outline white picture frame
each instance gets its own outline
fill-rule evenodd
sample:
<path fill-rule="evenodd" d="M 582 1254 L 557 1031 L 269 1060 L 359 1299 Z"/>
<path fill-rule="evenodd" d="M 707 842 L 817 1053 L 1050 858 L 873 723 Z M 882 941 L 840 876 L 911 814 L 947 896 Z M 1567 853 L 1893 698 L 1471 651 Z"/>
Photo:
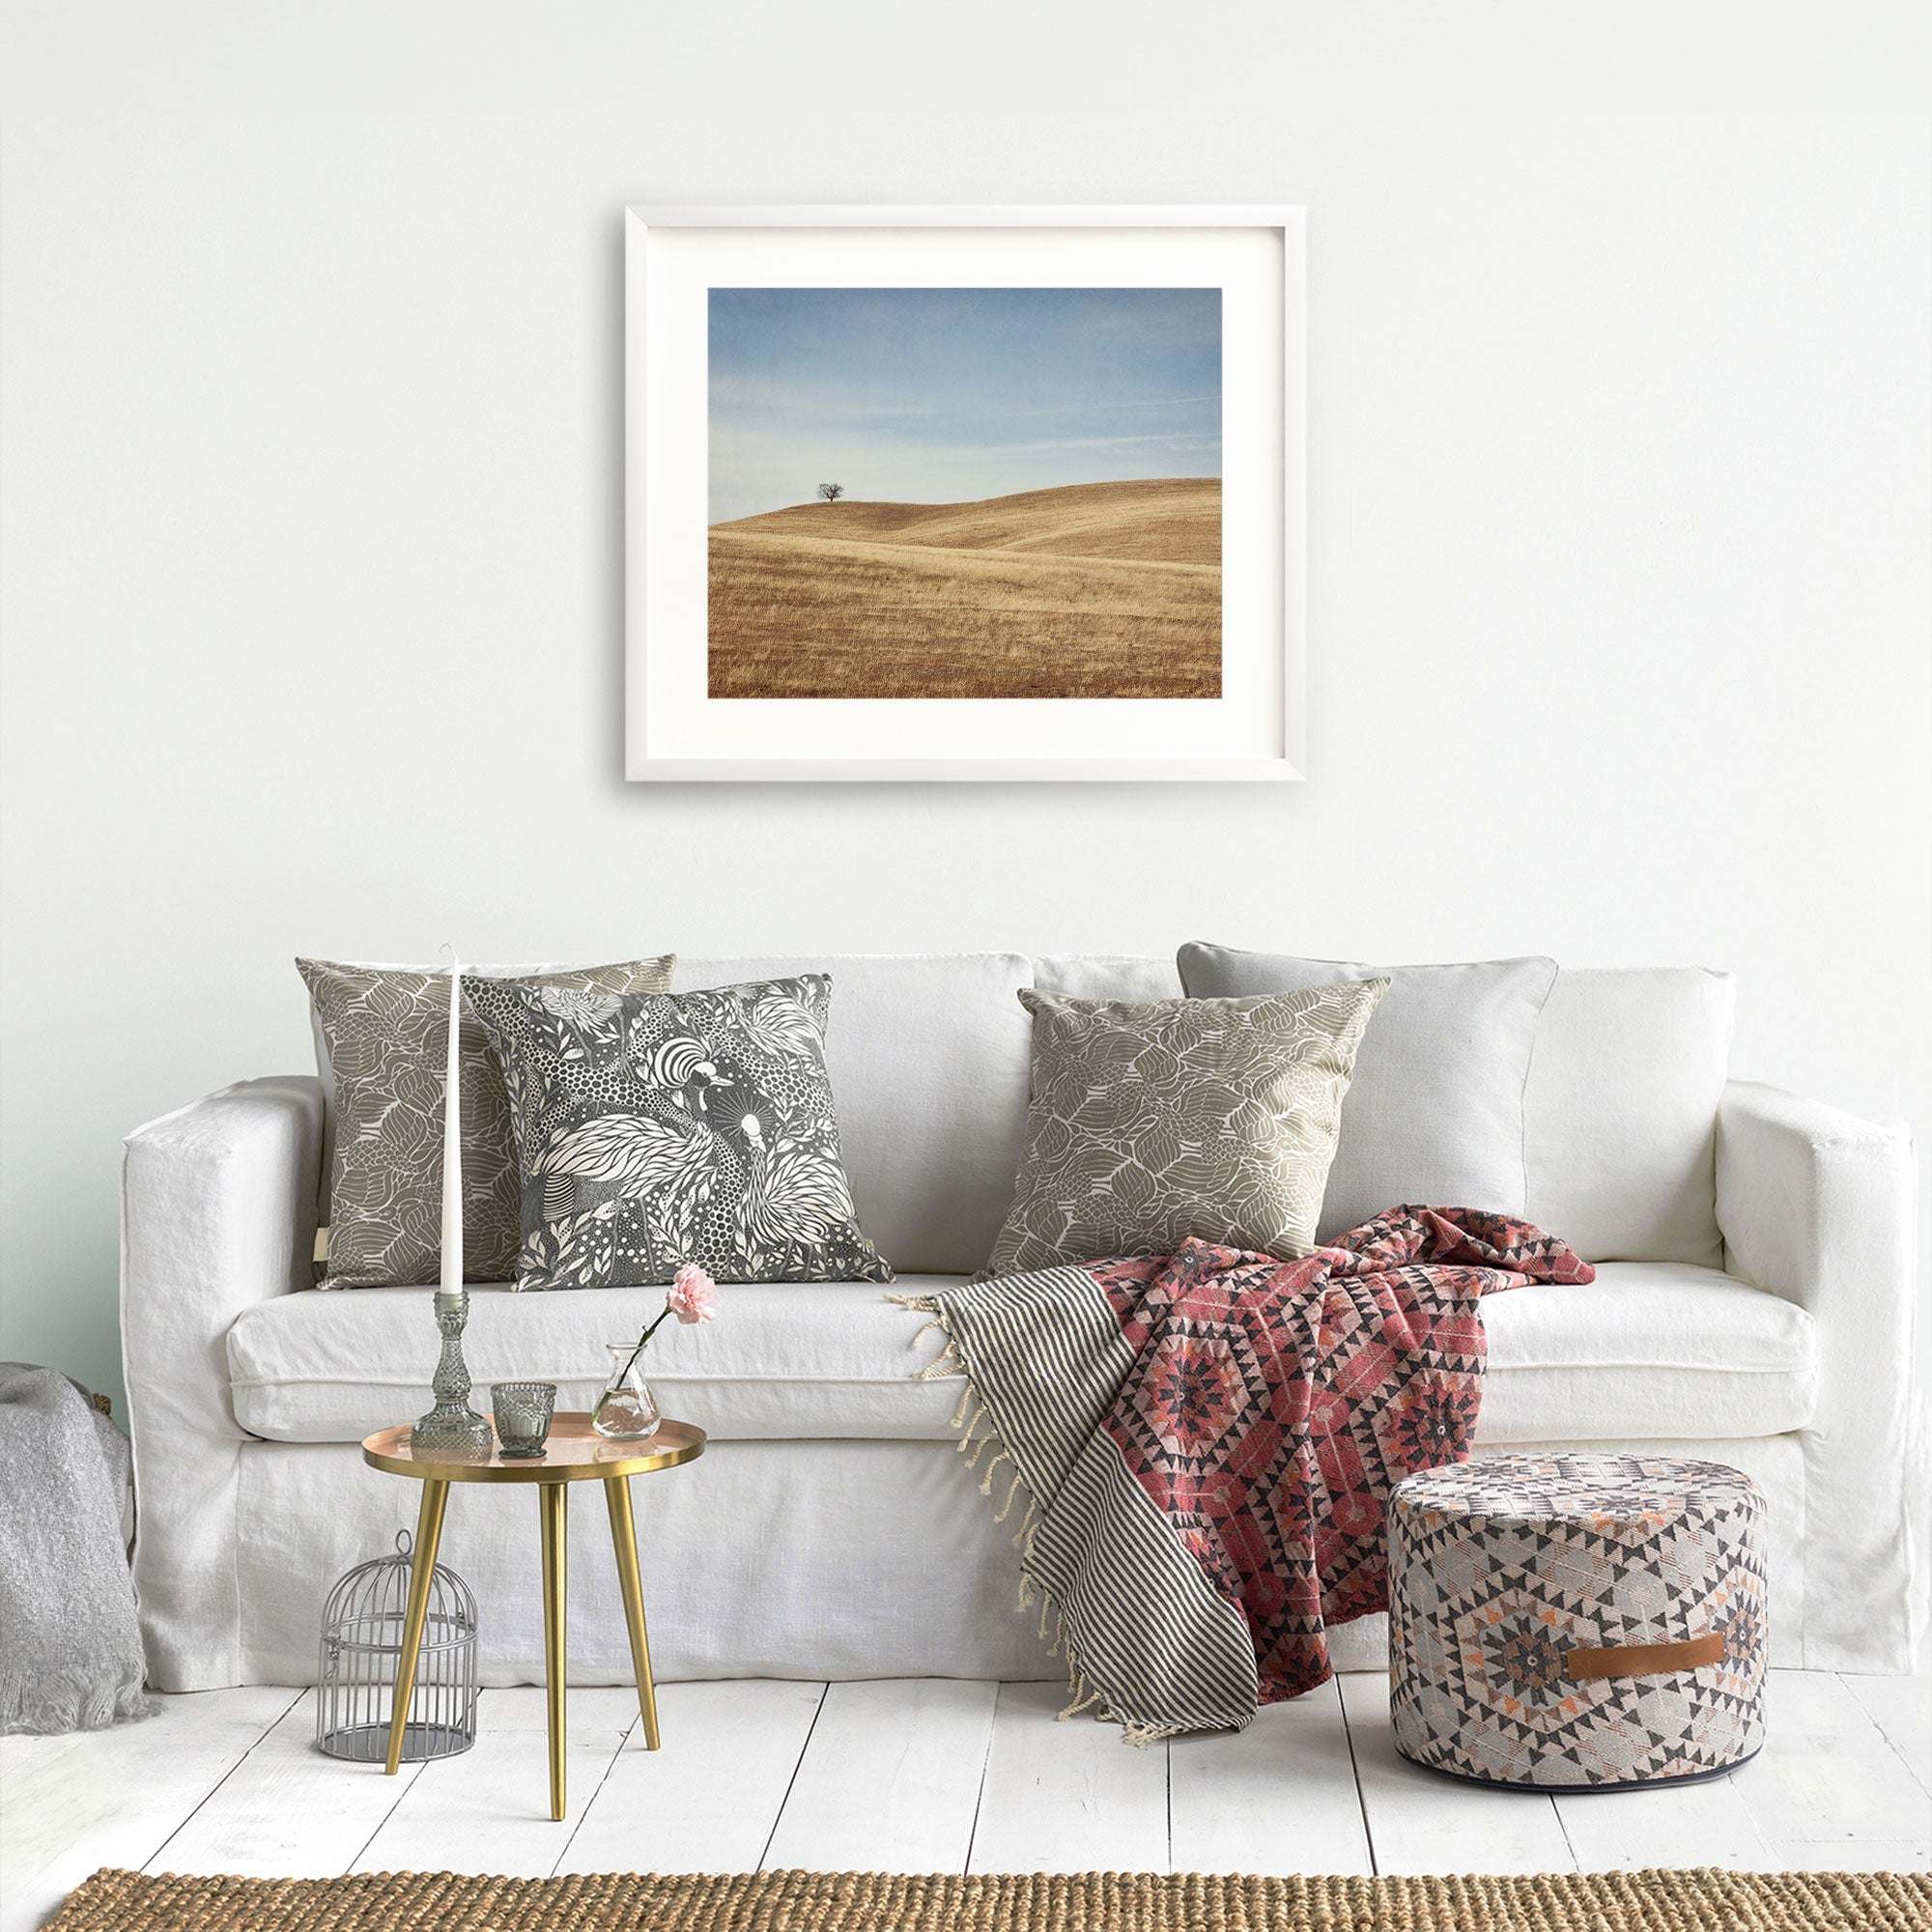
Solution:
<path fill-rule="evenodd" d="M 760 781 L 1297 781 L 1305 775 L 1305 244 L 1301 207 L 1248 206 L 633 207 L 626 210 L 625 776 L 653 782 Z M 705 594 L 706 362 L 700 315 L 715 275 L 723 286 L 1007 286 L 1013 283 L 1222 286 L 1228 382 L 1221 394 L 1224 429 L 1239 425 L 1241 447 L 1228 449 L 1229 494 L 1240 515 L 1224 508 L 1224 681 L 1218 698 L 711 698 L 701 684 L 707 645 Z"/>

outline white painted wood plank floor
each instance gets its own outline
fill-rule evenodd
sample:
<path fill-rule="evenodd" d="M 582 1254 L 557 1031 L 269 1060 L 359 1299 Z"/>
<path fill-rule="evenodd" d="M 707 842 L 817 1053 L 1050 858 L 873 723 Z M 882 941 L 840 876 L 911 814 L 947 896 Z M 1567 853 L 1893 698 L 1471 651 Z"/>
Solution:
<path fill-rule="evenodd" d="M 572 1690 L 569 1817 L 548 1820 L 543 1696 L 534 1687 L 483 1692 L 478 1747 L 463 1757 L 387 1777 L 316 1753 L 312 1691 L 254 1688 L 168 1698 L 155 1719 L 99 1734 L 0 1740 L 0 1932 L 30 1932 L 97 1866 L 319 1877 L 352 1870 L 447 1869 L 527 1874 L 611 1870 L 895 1869 L 899 1870 L 1522 1871 L 1711 1864 L 1749 1868 L 1932 1868 L 1932 1676 L 1887 1680 L 1780 1670 L 1770 1688 L 1770 1740 L 1760 1759 L 1726 1778 L 1682 1791 L 1556 1798 L 1471 1789 L 1407 1766 L 1391 1747 L 1384 1676 L 1357 1673 L 1261 1716 L 1246 1733 L 1132 1750 L 1110 1725 L 1055 1721 L 1063 1698 L 1053 1686 L 929 1680 L 814 1684 L 747 1680 L 665 1686 L 660 1693 L 666 1749 L 644 1752 L 628 1689 Z"/>

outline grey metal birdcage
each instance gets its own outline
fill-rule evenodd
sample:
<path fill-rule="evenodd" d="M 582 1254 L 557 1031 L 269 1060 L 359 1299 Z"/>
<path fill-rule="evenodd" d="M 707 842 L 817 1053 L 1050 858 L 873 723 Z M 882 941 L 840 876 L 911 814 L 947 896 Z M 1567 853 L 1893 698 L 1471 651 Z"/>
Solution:
<path fill-rule="evenodd" d="M 363 1563 L 345 1574 L 331 1589 L 324 1611 L 318 1682 L 316 1744 L 327 1754 L 358 1762 L 381 1762 L 385 1758 L 411 1579 L 411 1536 L 405 1530 L 397 1536 L 397 1553 Z M 460 1577 L 439 1562 L 432 1572 L 431 1591 L 402 1750 L 403 1761 L 415 1762 L 461 1754 L 475 1743 L 477 1691 L 476 1609 L 473 1594 Z"/>

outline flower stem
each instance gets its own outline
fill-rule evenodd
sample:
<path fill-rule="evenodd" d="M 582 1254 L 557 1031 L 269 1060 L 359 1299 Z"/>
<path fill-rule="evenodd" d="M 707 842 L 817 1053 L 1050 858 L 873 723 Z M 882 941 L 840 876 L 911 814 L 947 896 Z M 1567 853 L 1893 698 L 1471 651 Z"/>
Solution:
<path fill-rule="evenodd" d="M 628 1375 L 658 1326 L 667 1319 L 671 1311 L 668 1300 L 665 1309 L 650 1322 L 643 1329 L 637 1345 L 616 1379 L 620 1380 Z"/>

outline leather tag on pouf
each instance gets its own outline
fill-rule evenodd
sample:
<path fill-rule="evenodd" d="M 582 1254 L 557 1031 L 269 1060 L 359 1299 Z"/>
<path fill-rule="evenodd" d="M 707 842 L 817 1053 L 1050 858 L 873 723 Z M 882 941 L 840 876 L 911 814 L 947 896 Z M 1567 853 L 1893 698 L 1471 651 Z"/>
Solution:
<path fill-rule="evenodd" d="M 1570 1649 L 1565 1658 L 1565 1673 L 1576 1681 L 1588 1682 L 1607 1678 L 1670 1674 L 1722 1662 L 1726 1651 L 1726 1635 L 1720 1631 L 1682 1641 Z"/>

